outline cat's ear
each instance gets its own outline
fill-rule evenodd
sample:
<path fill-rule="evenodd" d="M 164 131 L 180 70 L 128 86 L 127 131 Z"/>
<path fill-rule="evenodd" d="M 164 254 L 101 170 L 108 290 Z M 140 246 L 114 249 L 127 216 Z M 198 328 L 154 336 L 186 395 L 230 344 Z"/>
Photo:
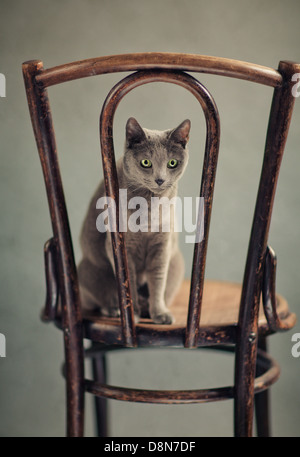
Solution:
<path fill-rule="evenodd" d="M 131 117 L 127 120 L 126 127 L 126 139 L 127 145 L 130 149 L 133 145 L 141 142 L 146 139 L 146 137 L 145 133 L 142 128 L 136 120 L 135 118 Z"/>
<path fill-rule="evenodd" d="M 185 148 L 187 143 L 189 139 L 189 134 L 191 126 L 191 123 L 189 119 L 187 119 L 181 123 L 178 127 L 171 132 L 170 138 L 175 142 L 180 144 Z"/>

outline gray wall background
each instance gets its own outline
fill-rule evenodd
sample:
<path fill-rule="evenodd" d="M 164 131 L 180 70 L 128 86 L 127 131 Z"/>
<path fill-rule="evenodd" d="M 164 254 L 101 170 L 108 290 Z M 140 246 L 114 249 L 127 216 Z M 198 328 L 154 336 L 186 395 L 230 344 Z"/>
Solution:
<path fill-rule="evenodd" d="M 7 85 L 6 98 L 0 98 L 1 184 L 1 219 L 0 232 L 1 254 L 1 307 L 0 330 L 7 338 L 7 358 L 0 358 L 0 435 L 5 436 L 64 436 L 64 382 L 60 374 L 60 365 L 63 358 L 62 334 L 55 327 L 41 324 L 39 314 L 45 298 L 43 263 L 43 243 L 52 236 L 41 169 L 29 117 L 21 71 L 22 61 L 40 58 L 46 67 L 91 57 L 129 52 L 160 51 L 206 54 L 248 61 L 276 68 L 280 59 L 300 61 L 299 38 L 300 3 L 296 0 L 211 1 L 143 0 L 51 0 L 1 0 L 0 25 L 1 47 L 0 72 L 5 74 Z M 261 162 L 272 89 L 244 82 L 200 74 L 200 79 L 214 95 L 221 117 L 222 137 L 209 246 L 206 277 L 241 281 Z M 60 160 L 77 261 L 80 257 L 78 236 L 89 198 L 102 174 L 99 149 L 98 116 L 107 91 L 124 75 L 108 75 L 74 82 L 49 89 Z M 231 384 L 233 377 L 233 363 L 230 357 L 214 353 L 170 352 L 156 350 L 145 354 L 128 352 L 109 356 L 110 382 L 115 384 L 158 389 L 193 388 Z M 115 121 L 115 142 L 117 154 L 121 155 L 124 139 L 124 127 L 128 116 L 135 116 L 143 126 L 155 129 L 173 128 L 187 117 L 191 119 L 190 164 L 180 186 L 180 196 L 198 195 L 204 144 L 204 119 L 197 103 L 189 93 L 176 86 L 153 83 L 130 93 L 118 109 Z M 234 406 L 231 401 L 213 404 L 184 406 L 159 406 L 112 402 L 110 406 L 111 436 L 231 436 Z M 300 105 L 297 101 L 278 186 L 269 241 L 278 256 L 278 291 L 288 299 L 291 309 L 300 315 L 299 292 L 299 234 Z M 291 332 L 273 336 L 270 340 L 270 350 L 282 367 L 281 379 L 272 388 L 273 435 L 278 436 L 299 436 L 300 389 L 299 385 L 300 359 L 291 356 L 291 335 L 300 331 L 299 323 Z M 186 260 L 186 276 L 190 274 L 192 246 L 185 244 L 183 236 L 180 241 Z M 91 398 L 87 397 L 86 435 L 93 435 Z"/>

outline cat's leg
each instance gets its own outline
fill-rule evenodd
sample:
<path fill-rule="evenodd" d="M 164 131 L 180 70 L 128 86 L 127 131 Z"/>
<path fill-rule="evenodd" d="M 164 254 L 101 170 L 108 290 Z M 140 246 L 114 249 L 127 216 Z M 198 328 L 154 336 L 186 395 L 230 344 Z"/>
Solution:
<path fill-rule="evenodd" d="M 140 317 L 146 318 L 150 318 L 149 311 L 149 291 L 147 283 L 147 279 L 146 272 L 144 271 L 137 271 L 137 296 L 140 315 Z"/>
<path fill-rule="evenodd" d="M 157 245 L 154 252 L 147 258 L 147 281 L 149 292 L 149 310 L 151 318 L 156 324 L 171 324 L 174 322 L 174 318 L 166 306 L 165 297 L 165 292 L 169 267 L 169 257 L 168 252 L 169 250 L 164 244 L 162 249 Z"/>
<path fill-rule="evenodd" d="M 185 267 L 184 264 L 184 259 L 181 252 L 177 249 L 175 253 L 170 259 L 165 290 L 165 302 L 167 307 L 169 307 L 176 295 L 181 285 L 184 278 Z M 138 275 L 138 301 L 140 309 L 141 317 L 148 318 L 150 317 L 149 310 L 149 289 L 147 281 L 147 276 L 143 274 Z"/>
<path fill-rule="evenodd" d="M 83 309 L 92 310 L 99 310 L 100 314 L 105 316 L 116 317 L 120 315 L 119 303 L 116 280 L 113 272 L 108 263 L 105 266 L 97 267 L 88 260 L 83 258 L 78 267 L 78 273 L 82 306 Z"/>
<path fill-rule="evenodd" d="M 138 275 L 137 283 L 138 301 L 140 312 L 140 316 L 143 318 L 150 318 L 149 309 L 149 291 L 147 282 L 147 278 L 145 274 L 141 274 L 143 275 Z"/>
<path fill-rule="evenodd" d="M 170 306 L 178 291 L 179 290 L 183 280 L 185 271 L 184 261 L 181 251 L 177 250 L 170 260 L 169 266 L 166 286 L 165 293 L 165 302 L 167 306 Z"/>

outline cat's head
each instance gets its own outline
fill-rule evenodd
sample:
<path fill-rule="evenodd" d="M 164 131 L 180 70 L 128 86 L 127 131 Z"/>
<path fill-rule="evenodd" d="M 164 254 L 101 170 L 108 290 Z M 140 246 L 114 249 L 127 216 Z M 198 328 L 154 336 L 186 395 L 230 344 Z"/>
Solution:
<path fill-rule="evenodd" d="M 142 128 L 136 120 L 132 117 L 128 119 L 126 126 L 126 137 L 125 152 L 123 161 L 124 165 L 124 172 L 131 185 L 137 189 L 144 188 L 156 194 L 161 194 L 167 189 L 174 186 L 182 175 L 188 162 L 188 151 L 187 146 L 191 124 L 189 120 L 185 120 L 176 128 L 172 130 L 159 131 Z"/>

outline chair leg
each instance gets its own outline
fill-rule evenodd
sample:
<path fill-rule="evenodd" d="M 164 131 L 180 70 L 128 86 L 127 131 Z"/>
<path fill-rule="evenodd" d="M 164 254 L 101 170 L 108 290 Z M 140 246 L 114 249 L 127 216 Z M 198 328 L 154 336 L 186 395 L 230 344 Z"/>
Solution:
<path fill-rule="evenodd" d="M 235 398 L 234 405 L 234 437 L 252 437 L 253 409 L 253 400 L 252 396 L 245 394 L 245 398 Z M 247 388 L 245 385 L 245 390 Z"/>
<path fill-rule="evenodd" d="M 95 396 L 95 402 L 96 424 L 96 431 L 98 437 L 107 437 L 108 433 L 107 420 L 107 399 Z M 105 352 L 103 352 L 98 355 L 92 359 L 92 365 L 94 380 L 101 383 L 106 384 L 106 365 Z"/>
<path fill-rule="evenodd" d="M 269 391 L 268 389 L 260 393 L 255 396 L 255 411 L 256 421 L 257 437 L 270 437 L 270 419 L 269 421 L 270 413 Z M 264 351 L 267 352 L 266 338 L 261 338 L 258 342 L 258 347 Z M 258 369 L 257 367 L 257 371 L 256 375 L 259 376 L 261 375 L 263 370 Z"/>
<path fill-rule="evenodd" d="M 79 338 L 76 342 L 78 346 L 70 344 L 69 336 L 67 332 L 65 334 L 65 358 L 66 362 L 65 364 L 66 384 L 67 416 L 67 437 L 82 437 L 84 433 L 84 376 L 83 353 Z"/>
<path fill-rule="evenodd" d="M 240 347 L 236 350 L 235 371 L 235 388 L 234 411 L 234 436 L 239 437 L 253 437 L 253 423 L 254 401 L 254 385 L 256 362 L 256 338 L 251 335 L 249 339 Z"/>

